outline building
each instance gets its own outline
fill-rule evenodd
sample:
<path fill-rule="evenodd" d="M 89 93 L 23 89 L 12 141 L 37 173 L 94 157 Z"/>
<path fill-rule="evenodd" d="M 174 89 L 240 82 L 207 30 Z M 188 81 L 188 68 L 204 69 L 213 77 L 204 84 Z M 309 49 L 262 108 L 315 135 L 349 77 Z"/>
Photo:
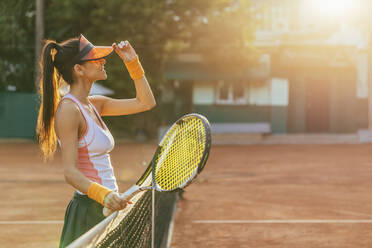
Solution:
<path fill-rule="evenodd" d="M 203 59 L 195 55 L 180 55 L 176 61 L 170 61 L 166 67 L 165 77 L 182 90 L 174 97 L 176 101 L 191 102 L 189 109 L 179 108 L 185 112 L 196 112 L 206 115 L 212 123 L 228 123 L 256 127 L 250 131 L 255 132 L 268 129 L 257 127 L 269 124 L 271 133 L 353 133 L 368 127 L 368 97 L 366 37 L 356 28 L 346 22 L 334 22 L 327 20 L 321 22 L 306 12 L 310 11 L 304 1 L 282 0 L 284 1 L 261 0 L 253 1 L 252 12 L 258 22 L 254 45 L 263 52 L 259 65 L 244 70 L 238 74 L 218 71 L 200 66 Z"/>

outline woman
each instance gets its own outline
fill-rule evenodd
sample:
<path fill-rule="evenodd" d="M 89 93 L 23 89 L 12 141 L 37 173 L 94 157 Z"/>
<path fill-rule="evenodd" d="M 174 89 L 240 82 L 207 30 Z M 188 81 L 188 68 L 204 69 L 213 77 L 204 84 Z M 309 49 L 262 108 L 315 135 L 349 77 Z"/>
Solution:
<path fill-rule="evenodd" d="M 39 112 L 37 132 L 45 159 L 51 158 L 56 150 L 57 139 L 61 149 L 65 180 L 76 189 L 74 196 L 66 209 L 65 220 L 59 247 L 65 247 L 100 221 L 104 219 L 102 212 L 103 206 L 116 210 L 123 209 L 128 202 L 119 199 L 118 188 L 111 164 L 109 152 L 114 148 L 114 141 L 112 136 L 100 116 L 114 116 L 131 114 L 149 110 L 155 106 L 155 100 L 135 51 L 127 41 L 107 47 L 94 46 L 83 36 L 60 43 L 48 40 L 44 46 L 41 62 L 42 76 L 40 84 L 41 104 Z M 106 57 L 115 51 L 125 64 L 134 82 L 136 90 L 136 99 L 114 99 L 103 96 L 88 96 L 93 83 L 97 80 L 105 80 L 107 76 L 104 67 Z M 60 100 L 58 91 L 61 80 L 70 85 L 70 91 Z"/>

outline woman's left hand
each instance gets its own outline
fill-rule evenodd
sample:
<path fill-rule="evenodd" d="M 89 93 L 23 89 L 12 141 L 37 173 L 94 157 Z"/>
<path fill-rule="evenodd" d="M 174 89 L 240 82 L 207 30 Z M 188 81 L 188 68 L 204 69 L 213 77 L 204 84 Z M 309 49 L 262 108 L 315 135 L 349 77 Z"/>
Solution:
<path fill-rule="evenodd" d="M 133 203 L 129 200 L 125 200 L 121 199 L 119 194 L 116 192 L 111 192 L 105 197 L 104 202 L 104 207 L 108 208 L 114 211 L 124 209 L 127 205 Z"/>
<path fill-rule="evenodd" d="M 127 41 L 122 41 L 118 44 L 114 43 L 113 46 L 116 46 L 116 50 L 115 48 L 116 53 L 120 56 L 122 60 L 126 63 L 135 59 L 137 55 L 135 51 L 128 41 L 126 40 Z"/>

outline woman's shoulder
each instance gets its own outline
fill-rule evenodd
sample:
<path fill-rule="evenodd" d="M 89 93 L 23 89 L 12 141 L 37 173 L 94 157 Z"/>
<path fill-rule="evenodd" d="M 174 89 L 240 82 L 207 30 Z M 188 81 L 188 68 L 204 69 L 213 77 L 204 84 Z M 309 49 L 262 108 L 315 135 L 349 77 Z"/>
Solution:
<path fill-rule="evenodd" d="M 100 95 L 91 95 L 93 96 L 89 96 L 89 101 L 92 103 L 99 113 L 103 112 L 102 111 L 102 107 L 104 103 L 105 103 L 107 99 L 109 99 L 108 97 Z"/>
<path fill-rule="evenodd" d="M 80 111 L 78 105 L 72 100 L 67 98 L 63 98 L 59 103 L 56 112 L 56 119 L 59 118 L 71 118 L 71 117 L 75 118 L 79 116 L 80 115 Z"/>

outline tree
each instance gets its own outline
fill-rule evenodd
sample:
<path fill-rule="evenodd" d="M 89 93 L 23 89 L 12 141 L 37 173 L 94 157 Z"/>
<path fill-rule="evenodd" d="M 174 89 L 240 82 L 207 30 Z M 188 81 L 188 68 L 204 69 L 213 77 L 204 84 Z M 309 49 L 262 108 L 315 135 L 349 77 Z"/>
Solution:
<path fill-rule="evenodd" d="M 106 1 L 96 0 L 50 0 L 45 2 L 45 37 L 56 40 L 60 42 L 68 38 L 84 34 L 93 44 L 102 45 L 110 45 L 113 41 L 129 40 L 139 55 L 142 64 L 157 99 L 160 93 L 159 86 L 164 83 L 163 74 L 164 61 L 172 55 L 182 52 L 195 52 L 203 54 L 208 58 L 207 63 L 211 63 L 217 61 L 220 66 L 227 66 L 232 60 L 236 64 L 248 58 L 242 56 L 242 49 L 246 50 L 251 34 L 252 26 L 249 21 L 249 0 L 234 1 L 230 0 L 159 0 L 155 1 L 141 0 L 110 0 Z M 34 1 L 20 0 L 2 2 L 4 14 L 0 15 L 1 44 L 5 44 L 0 51 L 5 60 L 0 62 L 0 67 L 3 72 L 0 81 L 0 89 L 4 90 L 9 83 L 17 85 L 17 90 L 34 91 L 34 84 L 31 80 L 34 72 L 33 62 L 34 50 L 34 34 L 35 8 Z M 116 96 L 125 97 L 133 97 L 135 93 L 133 84 L 120 59 L 116 56 L 111 56 L 106 66 L 109 78 L 101 83 L 114 90 Z M 133 133 L 138 126 L 154 133 L 159 122 L 161 107 L 138 117 L 122 117 L 109 120 L 119 130 L 126 129 L 127 133 Z M 13 64 L 18 72 L 14 73 Z"/>
<path fill-rule="evenodd" d="M 34 26 L 35 12 L 35 2 L 27 0 L 15 0 L 13 1 L 1 1 L 0 4 L 0 72 L 0 90 L 6 90 L 9 85 L 16 88 L 19 91 L 32 91 L 36 88 L 33 82 L 34 64 L 34 44 L 35 30 Z"/>

